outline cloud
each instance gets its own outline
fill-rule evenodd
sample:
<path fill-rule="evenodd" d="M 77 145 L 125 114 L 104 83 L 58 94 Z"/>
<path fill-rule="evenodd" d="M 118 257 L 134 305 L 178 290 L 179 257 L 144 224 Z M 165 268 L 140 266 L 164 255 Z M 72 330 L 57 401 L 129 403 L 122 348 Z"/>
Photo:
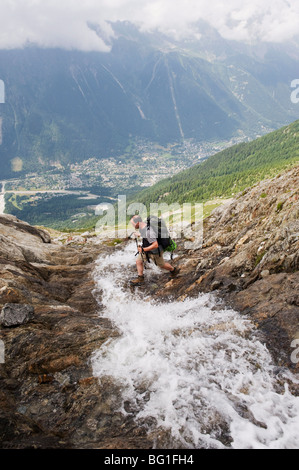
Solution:
<path fill-rule="evenodd" d="M 193 34 L 193 24 L 200 19 L 207 21 L 218 30 L 223 37 L 244 41 L 273 41 L 280 42 L 289 39 L 297 33 L 299 20 L 299 3 L 285 0 L 245 0 L 241 2 L 237 0 L 172 0 L 16 0 L 1 0 L 1 15 L 0 48 L 19 48 L 31 43 L 44 47 L 58 47 L 69 49 L 104 51 L 110 50 L 108 45 L 96 34 L 95 29 L 88 26 L 98 24 L 108 37 L 114 34 L 107 21 L 127 20 L 136 23 L 144 30 L 157 29 L 167 33 L 175 33 L 181 36 Z"/>
<path fill-rule="evenodd" d="M 102 14 L 95 1 L 86 1 L 81 3 L 77 0 L 1 0 L 1 15 L 0 48 L 15 48 L 22 47 L 28 44 L 36 44 L 42 47 L 61 47 L 66 49 L 93 50 L 99 50 L 104 51 L 109 49 L 102 40 L 97 35 L 95 31 L 88 27 L 88 22 L 93 21 L 107 28 L 109 27 L 104 21 Z"/>

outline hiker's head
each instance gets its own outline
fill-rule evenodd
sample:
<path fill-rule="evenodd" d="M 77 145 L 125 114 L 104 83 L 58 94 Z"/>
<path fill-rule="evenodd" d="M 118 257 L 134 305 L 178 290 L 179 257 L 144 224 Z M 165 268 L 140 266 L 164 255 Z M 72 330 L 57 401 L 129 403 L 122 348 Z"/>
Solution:
<path fill-rule="evenodd" d="M 135 229 L 138 229 L 139 227 L 140 222 L 142 222 L 142 218 L 138 215 L 134 215 L 136 216 L 132 217 L 131 222 Z"/>

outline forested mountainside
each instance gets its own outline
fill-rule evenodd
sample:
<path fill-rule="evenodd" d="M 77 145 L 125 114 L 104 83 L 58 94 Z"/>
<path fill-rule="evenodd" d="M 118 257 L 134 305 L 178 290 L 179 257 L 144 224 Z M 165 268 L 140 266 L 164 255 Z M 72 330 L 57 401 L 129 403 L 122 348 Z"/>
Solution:
<path fill-rule="evenodd" d="M 267 177 L 273 176 L 282 170 L 295 164 L 299 161 L 299 120 L 291 124 L 257 139 L 252 142 L 238 144 L 212 156 L 203 162 L 168 179 L 163 180 L 135 195 L 134 200 L 148 205 L 155 202 L 179 203 L 190 202 L 199 202 L 223 196 L 229 197 Z"/>
<path fill-rule="evenodd" d="M 212 156 L 203 162 L 168 179 L 163 180 L 141 192 L 126 197 L 128 202 L 139 202 L 147 204 L 158 202 L 176 203 L 195 202 L 208 202 L 204 215 L 209 213 L 212 207 L 221 202 L 221 198 L 230 198 L 239 191 L 243 191 L 261 180 L 275 175 L 287 168 L 295 165 L 299 160 L 299 144 L 298 140 L 299 120 L 295 122 L 279 130 L 262 137 L 252 142 L 239 144 Z M 34 199 L 26 203 L 28 197 L 18 195 L 14 196 L 7 194 L 5 207 L 7 212 L 34 225 L 42 225 L 63 230 L 93 230 L 98 219 L 91 204 L 96 205 L 102 202 L 100 195 L 92 199 L 80 199 L 80 195 L 66 195 L 39 202 Z M 76 215 L 83 212 L 84 217 L 79 217 L 75 225 Z"/>

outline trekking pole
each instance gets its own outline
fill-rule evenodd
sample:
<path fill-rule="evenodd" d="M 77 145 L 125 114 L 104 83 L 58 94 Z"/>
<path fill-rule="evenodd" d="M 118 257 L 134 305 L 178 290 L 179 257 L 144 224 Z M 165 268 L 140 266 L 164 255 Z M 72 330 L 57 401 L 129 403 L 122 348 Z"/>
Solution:
<path fill-rule="evenodd" d="M 136 236 L 135 239 L 137 249 L 137 253 L 134 255 L 137 256 L 138 254 L 138 242 Z M 128 239 L 132 239 L 132 235 L 136 232 L 132 232 L 128 237 Z"/>
<path fill-rule="evenodd" d="M 135 239 L 136 243 L 137 251 L 135 255 L 135 257 L 138 256 L 139 252 L 139 247 L 138 242 L 136 237 Z M 141 245 L 142 250 L 142 254 L 145 254 L 143 247 Z M 134 232 L 128 237 L 131 238 Z M 147 258 L 148 262 L 149 262 L 148 256 Z M 146 269 L 146 264 L 145 267 Z"/>
<path fill-rule="evenodd" d="M 137 253 L 135 255 L 136 257 L 139 253 L 138 246 L 138 243 L 137 238 L 135 238 L 137 250 Z"/>

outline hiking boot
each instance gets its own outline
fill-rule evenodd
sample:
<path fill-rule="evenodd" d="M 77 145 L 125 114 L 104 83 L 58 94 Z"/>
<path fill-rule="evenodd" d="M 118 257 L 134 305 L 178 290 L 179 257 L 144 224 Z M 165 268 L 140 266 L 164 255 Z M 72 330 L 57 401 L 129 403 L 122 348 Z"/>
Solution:
<path fill-rule="evenodd" d="M 138 275 L 138 277 L 134 279 L 131 280 L 130 283 L 132 286 L 137 286 L 142 285 L 145 281 L 144 282 L 144 277 L 143 275 L 141 276 Z"/>
<path fill-rule="evenodd" d="M 176 267 L 175 267 L 173 271 L 170 272 L 172 278 L 173 277 L 175 277 L 178 273 L 179 275 L 180 269 Z"/>

